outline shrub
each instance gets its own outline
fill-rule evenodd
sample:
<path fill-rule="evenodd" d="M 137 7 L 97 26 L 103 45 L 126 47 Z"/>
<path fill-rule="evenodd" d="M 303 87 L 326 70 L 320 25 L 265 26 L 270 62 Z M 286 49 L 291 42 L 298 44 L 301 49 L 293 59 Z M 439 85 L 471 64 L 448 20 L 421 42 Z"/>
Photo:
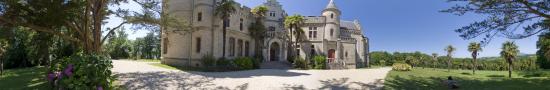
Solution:
<path fill-rule="evenodd" d="M 410 71 L 412 67 L 410 66 L 412 65 L 401 63 L 395 63 L 391 66 L 394 67 L 391 69 L 398 71 Z"/>
<path fill-rule="evenodd" d="M 211 67 L 215 66 L 216 60 L 211 54 L 206 54 L 208 55 L 204 55 L 201 59 L 202 63 L 205 67 Z"/>
<path fill-rule="evenodd" d="M 325 56 L 322 56 L 318 55 L 320 56 L 314 56 L 313 59 L 315 61 L 314 64 L 314 69 L 325 69 L 326 67 L 326 60 Z"/>
<path fill-rule="evenodd" d="M 104 56 L 96 55 L 89 55 L 77 54 L 63 59 L 57 60 L 51 65 L 50 70 L 48 74 L 48 80 L 50 84 L 57 88 L 62 89 L 74 90 L 75 89 L 112 89 L 111 83 L 116 79 L 112 75 L 111 71 L 112 63 L 110 59 Z"/>
<path fill-rule="evenodd" d="M 253 59 L 248 57 L 239 57 L 234 60 L 233 61 L 238 68 L 242 70 L 247 70 L 252 69 L 254 68 L 253 63 Z"/>
<path fill-rule="evenodd" d="M 304 59 L 300 57 L 295 57 L 293 61 L 294 61 L 294 68 L 303 69 L 309 69 L 308 66 L 307 61 Z"/>

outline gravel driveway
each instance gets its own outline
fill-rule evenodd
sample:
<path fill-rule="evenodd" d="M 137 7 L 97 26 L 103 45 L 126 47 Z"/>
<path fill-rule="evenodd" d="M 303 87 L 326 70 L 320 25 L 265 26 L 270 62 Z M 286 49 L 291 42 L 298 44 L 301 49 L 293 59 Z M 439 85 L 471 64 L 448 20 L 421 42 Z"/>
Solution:
<path fill-rule="evenodd" d="M 356 89 L 360 90 L 379 89 L 382 87 L 385 76 L 391 69 L 390 67 L 379 68 L 375 69 L 360 69 L 338 70 L 288 70 L 266 69 L 260 69 L 244 71 L 226 72 L 205 72 L 183 71 L 167 69 L 149 65 L 152 62 L 140 62 L 117 60 L 113 60 L 114 69 L 112 69 L 118 78 L 119 84 L 130 90 L 214 90 L 294 90 L 308 90 L 312 89 L 331 90 L 341 90 Z"/>

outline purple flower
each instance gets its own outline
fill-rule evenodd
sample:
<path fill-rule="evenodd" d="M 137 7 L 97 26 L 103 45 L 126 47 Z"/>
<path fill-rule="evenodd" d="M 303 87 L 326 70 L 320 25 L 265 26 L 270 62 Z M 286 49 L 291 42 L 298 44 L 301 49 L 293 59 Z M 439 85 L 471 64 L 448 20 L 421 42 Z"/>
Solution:
<path fill-rule="evenodd" d="M 72 76 L 73 72 L 73 68 L 75 67 L 71 64 L 69 65 L 68 66 L 64 71 L 63 69 L 63 73 L 68 76 Z"/>
<path fill-rule="evenodd" d="M 63 76 L 64 75 L 60 72 L 56 72 L 55 75 L 56 73 L 57 79 L 61 79 Z"/>
<path fill-rule="evenodd" d="M 56 77 L 56 75 L 57 74 L 53 73 L 50 72 L 47 76 L 47 78 L 49 82 L 53 82 Z"/>
<path fill-rule="evenodd" d="M 102 86 L 97 86 L 97 88 L 96 86 L 97 90 L 103 90 Z"/>

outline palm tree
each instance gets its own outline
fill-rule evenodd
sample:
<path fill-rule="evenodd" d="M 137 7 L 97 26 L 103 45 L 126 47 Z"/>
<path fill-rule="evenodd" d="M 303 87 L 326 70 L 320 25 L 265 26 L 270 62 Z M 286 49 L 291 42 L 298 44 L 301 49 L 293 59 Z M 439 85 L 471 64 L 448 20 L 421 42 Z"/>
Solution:
<path fill-rule="evenodd" d="M 232 0 L 222 0 L 222 1 L 217 3 L 216 6 L 215 11 L 215 15 L 218 15 L 222 20 L 223 24 L 222 27 L 223 33 L 222 38 L 223 36 L 223 41 L 222 46 L 223 44 L 222 53 L 222 58 L 225 58 L 226 42 L 226 29 L 228 25 L 227 26 L 230 17 L 232 13 L 236 11 L 235 6 L 234 8 L 235 2 Z"/>
<path fill-rule="evenodd" d="M 436 53 L 432 53 L 432 57 L 433 63 L 432 64 L 434 69 L 434 71 L 436 67 L 434 66 L 436 66 L 438 54 Z"/>
<path fill-rule="evenodd" d="M 504 43 L 502 47 L 502 51 L 500 52 L 501 56 L 502 57 L 508 62 L 509 66 L 509 77 L 511 78 L 512 71 L 513 67 L 513 60 L 515 59 L 519 52 L 518 47 L 514 42 L 512 42 L 508 41 Z"/>
<path fill-rule="evenodd" d="M 263 19 L 267 12 L 268 12 L 268 8 L 265 6 L 257 6 L 251 10 L 251 13 L 255 15 L 256 17 L 256 23 L 255 21 L 254 25 L 250 26 L 250 35 L 255 38 L 255 56 L 257 59 L 261 59 L 261 57 L 263 57 L 261 53 L 261 48 L 263 48 L 263 43 L 262 45 L 263 40 L 265 37 L 266 36 L 265 33 L 266 30 L 264 25 L 263 23 Z"/>
<path fill-rule="evenodd" d="M 294 36 L 298 36 L 297 37 L 301 35 L 303 35 L 300 33 L 303 33 L 303 30 L 300 29 L 300 26 L 304 23 L 304 19 L 303 16 L 299 15 L 300 14 L 296 14 L 291 16 L 286 17 L 284 23 L 285 27 L 287 27 L 290 31 L 289 30 L 290 34 L 290 40 L 292 40 L 293 34 L 294 33 L 298 34 Z M 290 51 L 292 56 L 295 56 L 295 53 L 293 53 L 294 49 L 293 51 L 294 48 L 293 47 Z M 295 42 L 295 46 L 297 46 L 298 42 L 298 39 L 296 38 Z"/>
<path fill-rule="evenodd" d="M 452 66 L 451 60 L 452 58 L 452 53 L 457 49 L 455 48 L 451 45 L 448 46 L 443 50 L 447 52 L 447 58 L 448 56 L 447 64 L 449 73 Z"/>
<path fill-rule="evenodd" d="M 472 58 L 473 62 L 473 66 L 472 64 L 473 68 L 472 67 L 473 71 L 473 74 L 475 74 L 475 71 L 477 67 L 476 60 L 477 62 L 477 55 L 479 54 L 478 52 L 482 51 L 482 49 L 480 45 L 480 43 L 475 42 L 471 42 L 468 47 L 468 51 L 472 53 L 472 55 L 471 53 L 473 60 Z"/>

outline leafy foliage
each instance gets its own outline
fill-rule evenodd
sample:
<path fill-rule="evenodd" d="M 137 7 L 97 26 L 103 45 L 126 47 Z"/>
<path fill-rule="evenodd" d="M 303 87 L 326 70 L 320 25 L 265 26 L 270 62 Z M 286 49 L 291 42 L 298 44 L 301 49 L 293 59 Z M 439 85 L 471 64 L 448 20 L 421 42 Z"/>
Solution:
<path fill-rule="evenodd" d="M 325 56 L 318 55 L 313 57 L 314 63 L 314 69 L 326 69 L 326 64 L 327 66 L 326 61 L 326 60 Z"/>
<path fill-rule="evenodd" d="M 392 70 L 401 71 L 410 71 L 412 68 L 412 66 L 408 64 L 400 63 L 394 63 L 392 66 Z"/>
<path fill-rule="evenodd" d="M 541 35 L 539 35 L 539 39 L 536 44 L 538 49 L 537 53 L 536 53 L 538 58 L 537 63 L 541 68 L 546 69 L 550 69 L 550 33 L 545 33 Z"/>
<path fill-rule="evenodd" d="M 294 68 L 303 69 L 309 69 L 308 61 L 307 61 L 304 59 L 300 57 L 295 57 L 293 61 L 295 62 L 293 64 Z"/>
<path fill-rule="evenodd" d="M 239 58 L 235 58 L 233 61 L 238 68 L 242 70 L 247 70 L 254 69 L 254 64 L 253 66 L 254 62 L 253 64 L 253 59 L 248 57 L 237 57 Z"/>
<path fill-rule="evenodd" d="M 48 78 L 50 82 L 58 88 L 63 89 L 110 89 L 112 84 L 111 83 L 116 79 L 112 75 L 111 68 L 113 67 L 110 59 L 106 57 L 99 55 L 95 55 L 78 54 L 62 59 L 55 61 L 55 64 L 51 65 L 50 70 L 48 74 Z"/>

